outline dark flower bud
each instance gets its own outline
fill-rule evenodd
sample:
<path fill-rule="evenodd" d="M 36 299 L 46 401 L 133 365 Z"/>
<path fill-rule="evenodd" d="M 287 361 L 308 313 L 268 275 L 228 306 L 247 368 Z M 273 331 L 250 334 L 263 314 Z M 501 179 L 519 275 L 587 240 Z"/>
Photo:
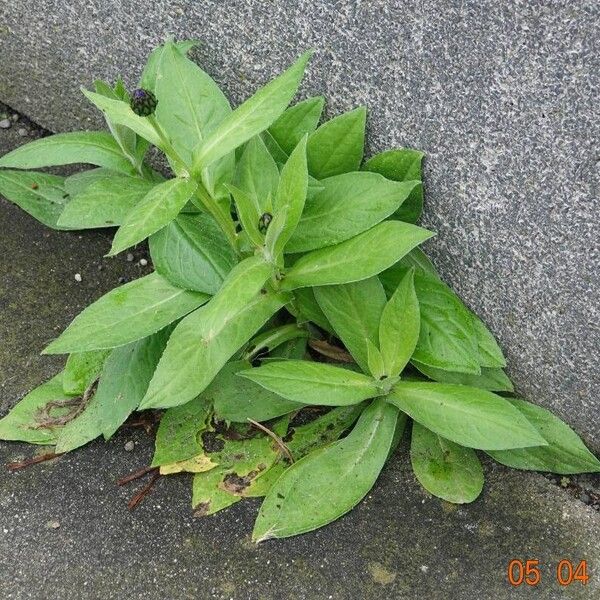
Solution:
<path fill-rule="evenodd" d="M 265 234 L 271 221 L 272 221 L 272 215 L 269 213 L 265 213 L 263 214 L 262 214 L 259 220 L 258 227 L 260 232 L 264 234 Z"/>
<path fill-rule="evenodd" d="M 151 91 L 140 88 L 133 91 L 131 95 L 130 106 L 134 113 L 139 116 L 146 117 L 153 114 L 157 106 L 158 102 L 155 96 Z"/>

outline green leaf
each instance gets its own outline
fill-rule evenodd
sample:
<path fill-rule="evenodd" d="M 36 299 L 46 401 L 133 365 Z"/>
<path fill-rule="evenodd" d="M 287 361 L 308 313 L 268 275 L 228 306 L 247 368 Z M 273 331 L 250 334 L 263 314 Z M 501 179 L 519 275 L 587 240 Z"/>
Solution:
<path fill-rule="evenodd" d="M 477 335 L 470 312 L 454 292 L 436 277 L 417 269 L 414 279 L 415 288 L 420 308 L 421 326 L 419 340 L 412 358 L 416 361 L 430 367 L 456 372 L 477 375 L 481 374 Z M 404 269 L 395 269 L 394 277 L 400 277 L 408 271 Z M 384 279 L 384 286 L 388 287 L 392 280 L 389 271 Z"/>
<path fill-rule="evenodd" d="M 287 273 L 281 288 L 289 290 L 300 287 L 339 284 L 362 280 L 377 274 L 394 264 L 415 246 L 432 237 L 433 233 L 413 225 L 397 221 L 386 221 L 377 225 L 371 229 L 337 245 L 316 250 L 301 257 Z"/>
<path fill-rule="evenodd" d="M 514 389 L 510 380 L 503 370 L 498 368 L 488 368 L 482 367 L 480 375 L 460 373 L 439 369 L 412 360 L 413 366 L 430 379 L 438 382 L 460 384 L 485 389 L 489 391 L 501 392 L 512 392 Z"/>
<path fill-rule="evenodd" d="M 366 107 L 360 107 L 351 111 L 338 116 L 322 124 L 308 139 L 307 151 L 309 172 L 318 179 L 322 179 L 340 174 L 358 170 L 363 159 L 366 117 Z"/>
<path fill-rule="evenodd" d="M 408 363 L 414 351 L 419 338 L 420 322 L 419 304 L 414 286 L 414 272 L 412 268 L 400 282 L 396 290 L 386 305 L 383 310 L 379 327 L 379 345 L 385 365 L 385 374 L 391 377 L 399 375 Z"/>
<path fill-rule="evenodd" d="M 481 319 L 471 312 L 471 316 L 476 335 L 479 353 L 479 362 L 482 367 L 493 368 L 502 368 L 506 366 L 506 360 L 500 348 L 493 335 L 488 329 Z"/>
<path fill-rule="evenodd" d="M 213 295 L 219 290 L 224 279 L 236 263 L 237 258 L 222 231 L 212 217 L 206 213 L 192 214 L 181 214 L 174 220 L 149 238 L 149 247 L 153 265 L 157 272 L 176 286 Z"/>
<path fill-rule="evenodd" d="M 396 149 L 383 152 L 372 157 L 362 166 L 363 170 L 378 173 L 391 180 L 399 182 L 408 181 L 421 181 L 422 177 L 421 170 L 421 164 L 425 153 L 410 149 Z M 423 207 L 423 184 L 418 184 L 413 189 L 403 204 L 395 213 L 394 217 L 405 222 L 416 223 L 421 215 Z"/>
<path fill-rule="evenodd" d="M 386 302 L 386 297 L 382 285 L 375 276 L 361 281 L 342 285 L 318 287 L 314 289 L 314 294 L 329 323 L 331 323 L 336 333 L 364 372 L 369 372 L 367 345 L 367 341 L 378 347 L 379 333 L 379 324 L 382 312 Z"/>
<path fill-rule="evenodd" d="M 71 397 L 63 391 L 62 372 L 33 390 L 23 397 L 18 403 L 4 418 L 0 419 L 0 439 L 4 440 L 21 441 L 36 444 L 54 444 L 56 440 L 56 428 L 40 427 L 39 411 L 43 409 L 49 402 L 67 400 Z M 51 410 L 51 417 L 58 417 L 68 412 L 68 408 L 56 408 Z"/>
<path fill-rule="evenodd" d="M 139 178 L 114 174 L 109 178 L 102 178 L 89 184 L 82 192 L 72 198 L 65 208 L 57 222 L 61 227 L 78 228 L 78 229 L 103 227 L 119 225 L 124 221 L 127 214 L 137 205 L 154 186 L 152 182 Z"/>
<path fill-rule="evenodd" d="M 294 464 L 278 479 L 269 492 L 260 509 L 253 533 L 253 540 L 258 542 L 271 538 L 283 538 L 311 531 L 338 518 L 353 508 L 371 489 L 386 461 L 394 436 L 398 414 L 394 408 L 381 400 L 372 403 L 362 414 L 351 433 L 345 438 L 310 454 Z"/>
<path fill-rule="evenodd" d="M 69 199 L 63 187 L 64 178 L 43 173 L 6 170 L 0 170 L 0 194 L 24 210 L 43 224 L 54 229 L 63 229 L 57 223 Z"/>
<path fill-rule="evenodd" d="M 0 158 L 0 167 L 20 169 L 33 169 L 42 167 L 57 166 L 78 163 L 86 163 L 108 168 L 128 174 L 132 174 L 132 165 L 123 154 L 117 143 L 109 133 L 100 131 L 83 131 L 57 134 L 39 139 L 19 147 Z"/>
<path fill-rule="evenodd" d="M 209 134 L 194 154 L 194 171 L 204 168 L 233 150 L 251 138 L 269 127 L 283 111 L 295 94 L 298 87 L 311 53 L 307 51 L 286 71 L 257 92 L 220 123 L 218 127 Z"/>
<path fill-rule="evenodd" d="M 129 128 L 152 144 L 159 148 L 164 150 L 161 139 L 151 122 L 147 117 L 142 117 L 135 114 L 128 103 L 121 100 L 111 99 L 99 94 L 82 89 L 82 93 L 98 108 L 102 111 L 106 118 L 115 124 L 123 125 Z M 120 169 L 129 174 L 132 170 L 129 161 L 126 161 L 129 166 L 128 170 Z M 114 168 L 109 165 L 92 162 L 92 164 Z M 111 136 L 109 136 L 113 143 L 118 149 L 118 145 Z"/>
<path fill-rule="evenodd" d="M 418 422 L 439 435 L 466 447 L 489 450 L 497 450 L 541 445 L 545 445 L 545 441 L 521 413 L 507 400 L 488 391 L 461 385 L 423 382 L 401 381 L 394 386 L 387 399 Z"/>
<path fill-rule="evenodd" d="M 156 435 L 154 456 L 152 462 L 153 467 L 179 462 L 200 455 L 204 450 L 200 436 L 201 432 L 207 429 L 211 414 L 210 405 L 204 398 L 196 398 L 184 404 L 168 409 L 163 415 Z"/>
<path fill-rule="evenodd" d="M 156 92 L 156 81 L 158 68 L 161 57 L 166 45 L 165 44 L 155 48 L 150 54 L 149 56 L 141 77 L 139 87 L 155 92 Z M 172 42 L 178 51 L 185 56 L 191 49 L 200 44 L 199 40 L 183 40 L 185 41 Z"/>
<path fill-rule="evenodd" d="M 248 418 L 260 422 L 269 420 L 302 408 L 303 404 L 290 401 L 272 392 L 249 380 L 236 375 L 251 368 L 251 364 L 247 361 L 233 361 L 225 365 L 201 395 L 207 402 L 212 402 L 216 413 L 219 418 L 235 422 L 247 422 Z"/>
<path fill-rule="evenodd" d="M 114 255 L 138 243 L 168 224 L 176 217 L 196 190 L 197 182 L 188 179 L 174 178 L 163 183 L 155 185 L 138 204 L 128 212 L 121 227 L 116 232 L 109 255 Z"/>
<path fill-rule="evenodd" d="M 245 192 L 252 201 L 256 213 L 258 217 L 266 212 L 272 212 L 267 199 L 275 197 L 276 192 L 279 181 L 279 171 L 277 165 L 269 152 L 260 136 L 254 136 L 245 145 L 236 167 L 235 185 Z"/>
<path fill-rule="evenodd" d="M 182 53 L 173 42 L 166 42 L 158 62 L 155 90 L 158 102 L 156 110 L 156 119 L 164 129 L 170 142 L 186 164 L 190 164 L 194 148 L 232 112 L 228 100 L 213 79 Z"/>
<path fill-rule="evenodd" d="M 106 181 L 111 180 L 115 177 L 118 177 L 122 174 L 105 168 L 93 168 L 76 173 L 64 179 L 64 190 L 72 197 L 82 193 L 92 184 L 101 181 Z"/>
<path fill-rule="evenodd" d="M 423 271 L 428 274 L 437 279 L 440 279 L 433 264 L 421 248 L 415 248 L 400 261 L 399 267 L 406 267 L 410 268 L 413 267 L 418 270 Z M 387 272 L 381 274 L 380 278 L 383 279 L 383 276 L 388 272 Z M 389 271 L 393 271 L 396 267 L 392 267 Z M 392 288 L 395 289 L 395 284 Z"/>
<path fill-rule="evenodd" d="M 379 390 L 371 377 L 345 369 L 327 364 L 308 361 L 294 360 L 287 360 L 278 362 L 270 362 L 257 368 L 239 372 L 240 376 L 246 378 L 279 395 L 292 401 L 304 404 L 339 406 L 354 404 L 375 396 L 379 394 Z"/>
<path fill-rule="evenodd" d="M 208 301 L 209 296 L 205 294 L 189 291 L 172 286 L 169 282 L 156 273 L 153 273 L 114 289 L 89 306 L 75 318 L 65 331 L 44 350 L 44 354 L 57 354 L 115 347 L 127 344 L 154 333 Z"/>
<path fill-rule="evenodd" d="M 474 450 L 463 447 L 434 433 L 421 425 L 417 422 L 413 422 L 410 454 L 412 466 L 416 477 L 423 487 L 433 495 L 453 503 L 468 503 L 474 501 L 480 494 L 483 488 L 484 476 L 481 464 Z"/>
<path fill-rule="evenodd" d="M 392 182 L 375 173 L 356 172 L 330 177 L 321 181 L 323 189 L 307 201 L 302 217 L 294 234 L 286 248 L 286 252 L 303 252 L 339 243 L 369 229 L 391 215 L 402 203 L 411 191 L 415 182 L 401 183 Z"/>
<path fill-rule="evenodd" d="M 185 403 L 202 392 L 234 353 L 284 304 L 285 298 L 264 289 L 263 286 L 271 274 L 271 266 L 264 263 L 260 257 L 254 256 L 239 263 L 229 274 L 219 291 L 203 309 L 195 311 L 179 323 L 172 334 L 142 404 L 142 408 L 165 408 Z"/>
<path fill-rule="evenodd" d="M 313 288 L 307 287 L 294 290 L 293 300 L 287 308 L 297 319 L 298 324 L 311 322 L 317 325 L 329 333 L 335 334 L 335 331 L 317 302 Z"/>
<path fill-rule="evenodd" d="M 306 155 L 306 138 L 303 138 L 296 146 L 282 170 L 279 183 L 273 204 L 275 215 L 284 210 L 287 212 L 284 226 L 275 243 L 275 256 L 279 255 L 294 233 L 301 218 L 306 199 L 308 184 L 308 177 Z"/>
<path fill-rule="evenodd" d="M 168 327 L 141 340 L 114 349 L 106 359 L 94 400 L 106 409 L 100 414 L 100 429 L 105 439 L 109 439 L 139 405 L 147 389 L 149 383 L 167 342 L 172 328 Z"/>
<path fill-rule="evenodd" d="M 501 464 L 514 468 L 529 470 L 546 471 L 561 474 L 571 474 L 600 471 L 600 462 L 585 446 L 577 434 L 566 424 L 548 410 L 520 399 L 509 399 L 510 403 L 533 425 L 549 445 L 500 451 L 487 451 L 489 455 Z"/>
<path fill-rule="evenodd" d="M 71 395 L 79 395 L 84 393 L 88 388 L 99 376 L 108 353 L 106 350 L 96 350 L 92 351 L 70 354 L 67 360 L 63 374 L 63 387 L 66 394 Z"/>
<path fill-rule="evenodd" d="M 268 131 L 284 152 L 289 155 L 304 136 L 313 132 L 317 126 L 324 106 L 325 99 L 320 96 L 309 98 L 289 108 L 270 126 Z"/>
<path fill-rule="evenodd" d="M 203 141 L 232 111 L 228 100 L 214 81 L 170 41 L 165 46 L 159 60 L 155 90 L 158 101 L 156 112 L 156 118 L 165 131 L 170 142 L 186 165 L 191 165 L 193 152 Z M 218 194 L 218 185 L 232 180 L 234 172 L 235 158 L 232 152 L 223 156 L 220 161 L 210 166 L 202 175 L 206 186 L 212 195 Z"/>

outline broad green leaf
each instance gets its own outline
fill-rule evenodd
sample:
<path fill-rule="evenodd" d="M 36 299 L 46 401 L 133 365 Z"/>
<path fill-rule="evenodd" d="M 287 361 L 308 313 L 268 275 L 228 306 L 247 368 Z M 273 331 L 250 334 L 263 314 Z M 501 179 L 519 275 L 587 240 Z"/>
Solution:
<path fill-rule="evenodd" d="M 498 450 L 543 445 L 547 444 L 536 430 L 518 410 L 507 400 L 489 391 L 461 385 L 423 382 L 401 381 L 394 386 L 387 399 L 418 422 L 439 435 L 466 447 L 489 450 Z"/>
<path fill-rule="evenodd" d="M 69 200 L 68 196 L 63 188 L 64 178 L 43 173 L 7 170 L 0 170 L 0 194 L 17 205 L 43 224 L 54 229 L 62 229 L 58 222 L 59 218 Z"/>
<path fill-rule="evenodd" d="M 225 186 L 234 199 L 237 215 L 245 233 L 255 247 L 262 247 L 264 244 L 264 237 L 259 228 L 259 222 L 263 213 L 259 213 L 253 199 L 245 191 L 230 184 Z"/>
<path fill-rule="evenodd" d="M 320 307 L 315 297 L 313 288 L 307 287 L 294 290 L 293 300 L 287 308 L 296 317 L 299 324 L 311 322 L 317 325 L 329 333 L 335 334 L 335 331 Z"/>
<path fill-rule="evenodd" d="M 361 281 L 342 285 L 318 287 L 314 289 L 314 295 L 327 320 L 333 327 L 336 334 L 341 340 L 364 372 L 369 372 L 367 346 L 367 339 L 377 346 L 379 337 L 379 324 L 386 299 L 384 289 L 376 276 Z"/>
<path fill-rule="evenodd" d="M 371 377 L 345 369 L 327 364 L 308 361 L 291 360 L 276 362 L 270 362 L 256 368 L 239 372 L 239 376 L 246 378 L 287 399 L 302 404 L 337 406 L 355 404 L 364 400 L 379 395 L 379 390 Z"/>
<path fill-rule="evenodd" d="M 493 368 L 502 368 L 506 366 L 506 361 L 500 348 L 493 335 L 488 329 L 481 319 L 471 312 L 471 316 L 476 335 L 479 353 L 479 362 L 482 367 Z"/>
<path fill-rule="evenodd" d="M 269 360 L 292 359 L 296 359 L 301 360 L 305 358 L 307 346 L 307 338 L 303 337 L 299 337 L 288 341 L 287 341 L 273 349 L 268 357 L 263 358 L 263 361 Z"/>
<path fill-rule="evenodd" d="M 85 229 L 120 225 L 128 214 L 145 196 L 152 189 L 155 183 L 139 178 L 114 174 L 109 178 L 102 178 L 86 186 L 85 190 L 72 198 L 58 220 L 58 224 L 63 227 Z"/>
<path fill-rule="evenodd" d="M 460 384 L 484 389 L 496 392 L 512 392 L 514 389 L 510 380 L 503 370 L 498 368 L 489 368 L 481 367 L 481 375 L 460 373 L 439 369 L 425 365 L 414 360 L 410 362 L 414 365 L 413 366 L 430 379 L 438 382 Z"/>
<path fill-rule="evenodd" d="M 245 145 L 236 167 L 235 185 L 244 191 L 252 201 L 258 216 L 271 211 L 268 200 L 269 197 L 274 198 L 279 181 L 279 171 L 275 161 L 269 152 L 260 136 L 254 136 Z"/>
<path fill-rule="evenodd" d="M 453 503 L 468 503 L 474 501 L 482 491 L 484 482 L 484 476 L 481 464 L 474 450 L 459 445 L 432 432 L 415 421 L 413 423 L 410 453 L 412 466 L 416 477 L 423 487 L 433 495 Z"/>
<path fill-rule="evenodd" d="M 21 441 L 36 444 L 56 444 L 57 428 L 41 427 L 43 418 L 40 413 L 49 402 L 58 402 L 67 400 L 73 396 L 66 395 L 63 389 L 61 372 L 48 381 L 33 390 L 23 397 L 18 403 L 4 418 L 0 419 L 0 440 Z M 63 416 L 68 413 L 70 409 L 57 407 L 48 411 L 51 418 Z"/>
<path fill-rule="evenodd" d="M 155 442 L 155 450 L 152 462 L 153 467 L 179 462 L 196 456 L 204 452 L 200 434 L 207 429 L 211 414 L 210 405 L 204 398 L 196 398 L 184 404 L 168 409 L 161 419 Z"/>
<path fill-rule="evenodd" d="M 158 101 L 156 112 L 156 118 L 165 131 L 173 147 L 186 165 L 191 165 L 193 151 L 232 111 L 227 99 L 215 82 L 171 42 L 167 42 L 160 57 L 158 65 L 155 90 Z M 204 181 L 211 194 L 217 193 L 218 186 L 222 183 L 231 181 L 234 173 L 234 156 L 232 152 L 224 155 L 220 161 L 210 166 L 202 175 Z"/>
<path fill-rule="evenodd" d="M 261 89 L 224 119 L 206 138 L 194 154 L 194 171 L 204 168 L 230 152 L 251 138 L 269 127 L 283 111 L 295 94 L 301 80 L 311 52 L 306 52 L 286 71 Z"/>
<path fill-rule="evenodd" d="M 181 214 L 170 223 L 149 238 L 149 247 L 153 265 L 157 272 L 176 286 L 209 294 L 215 294 L 219 289 L 224 279 L 236 263 L 237 259 L 223 232 L 211 216 L 206 213 L 197 214 Z"/>
<path fill-rule="evenodd" d="M 396 149 L 383 152 L 372 157 L 362 166 L 363 170 L 379 173 L 388 179 L 399 182 L 408 181 L 422 181 L 421 165 L 424 154 L 420 151 L 409 149 Z M 412 223 L 416 223 L 421 215 L 423 206 L 423 184 L 417 184 L 400 208 L 395 212 L 394 217 L 400 220 Z"/>
<path fill-rule="evenodd" d="M 163 143 L 159 135 L 149 119 L 135 114 L 128 103 L 121 100 L 111 99 L 99 94 L 82 89 L 82 93 L 99 109 L 101 110 L 107 119 L 116 124 L 127 126 L 140 136 L 160 149 L 164 150 Z M 114 168 L 110 165 L 100 164 L 96 162 L 91 163 Z M 128 160 L 129 169 L 125 173 L 131 173 L 131 166 Z M 118 145 L 110 135 L 110 137 L 118 149 Z"/>
<path fill-rule="evenodd" d="M 83 394 L 98 377 L 102 371 L 103 365 L 108 354 L 108 350 L 95 350 L 93 351 L 69 354 L 63 373 L 63 387 L 66 394 L 71 395 L 76 395 Z"/>
<path fill-rule="evenodd" d="M 320 96 L 306 99 L 289 108 L 270 126 L 268 131 L 285 153 L 290 154 L 303 137 L 307 134 L 311 134 L 317 126 L 324 106 L 325 99 Z"/>
<path fill-rule="evenodd" d="M 472 315 L 455 293 L 436 276 L 418 269 L 415 272 L 415 288 L 420 307 L 421 325 L 420 335 L 413 359 L 420 363 L 430 367 L 456 372 L 476 375 L 480 375 L 480 355 L 477 336 Z M 387 271 L 381 278 L 387 293 L 391 294 L 407 271 L 406 266 L 399 265 Z"/>
<path fill-rule="evenodd" d="M 318 179 L 322 179 L 336 175 L 353 171 L 358 171 L 363 158 L 366 116 L 366 107 L 360 107 L 351 111 L 338 116 L 324 123 L 309 137 L 307 147 L 309 173 Z"/>
<path fill-rule="evenodd" d="M 302 217 L 294 234 L 286 247 L 286 252 L 304 252 L 339 243 L 369 229 L 391 215 L 402 203 L 414 187 L 414 182 L 400 183 L 389 181 L 376 173 L 356 172 L 333 176 L 320 181 L 323 189 L 306 202 Z"/>
<path fill-rule="evenodd" d="M 412 268 L 403 278 L 383 310 L 379 327 L 379 345 L 385 365 L 385 374 L 392 377 L 400 374 L 409 361 L 414 351 L 419 338 L 420 322 L 419 304 L 414 286 L 414 272 Z"/>
<path fill-rule="evenodd" d="M 105 168 L 93 168 L 76 173 L 64 179 L 64 190 L 72 197 L 82 193 L 85 189 L 94 183 L 101 181 L 107 181 L 122 174 Z"/>
<path fill-rule="evenodd" d="M 186 163 L 190 165 L 193 149 L 231 113 L 231 108 L 226 97 L 211 77 L 179 51 L 173 42 L 166 42 L 158 63 L 155 90 L 158 102 L 156 110 L 156 118 L 165 131 L 172 145 Z"/>
<path fill-rule="evenodd" d="M 109 439 L 139 405 L 147 389 L 149 383 L 167 342 L 172 328 L 168 327 L 141 340 L 114 349 L 106 360 L 94 398 L 99 404 L 106 408 L 100 415 L 100 429 L 105 439 Z"/>
<path fill-rule="evenodd" d="M 139 87 L 155 92 L 156 92 L 156 80 L 159 63 L 166 44 L 164 44 L 155 48 L 150 54 L 141 76 Z M 182 55 L 186 56 L 191 49 L 200 44 L 200 42 L 196 40 L 185 40 L 177 42 L 171 42 Z"/>
<path fill-rule="evenodd" d="M 500 451 L 488 451 L 489 455 L 497 461 L 509 467 L 528 470 L 546 471 L 561 474 L 571 474 L 600 471 L 600 462 L 585 446 L 577 434 L 566 424 L 548 410 L 520 399 L 509 399 L 510 403 L 534 426 L 547 443 L 547 446 L 541 446 Z"/>
<path fill-rule="evenodd" d="M 311 453 L 291 466 L 276 482 L 267 495 L 260 509 L 253 533 L 253 539 L 258 542 L 271 538 L 281 538 L 308 532 L 335 520 L 353 508 L 371 489 L 386 461 L 393 440 L 398 418 L 397 410 L 382 400 L 377 400 L 365 409 L 351 433 L 344 439 Z"/>
<path fill-rule="evenodd" d="M 375 275 L 388 268 L 395 263 L 414 247 L 433 236 L 431 232 L 416 226 L 398 221 L 386 221 L 377 225 L 371 229 L 337 245 L 313 251 L 301 257 L 287 273 L 282 283 L 282 289 L 290 290 L 301 287 L 339 284 L 362 280 Z"/>
<path fill-rule="evenodd" d="M 249 380 L 237 376 L 238 373 L 251 368 L 251 364 L 247 361 L 234 361 L 226 364 L 220 371 L 200 397 L 213 404 L 215 412 L 219 418 L 235 422 L 247 422 L 248 418 L 260 422 L 275 418 L 301 408 L 303 404 L 290 401 L 272 392 Z"/>
<path fill-rule="evenodd" d="M 57 354 L 111 348 L 127 344 L 154 333 L 208 301 L 209 295 L 202 293 L 189 291 L 175 287 L 157 273 L 153 273 L 110 291 L 88 307 L 74 319 L 65 331 L 44 350 L 44 354 Z"/>
<path fill-rule="evenodd" d="M 78 163 L 86 163 L 108 168 L 128 174 L 132 174 L 132 165 L 123 154 L 117 143 L 109 133 L 100 131 L 83 131 L 79 132 L 61 133 L 39 139 L 19 147 L 0 158 L 0 167 L 20 169 L 33 169 L 42 167 L 57 166 Z"/>
<path fill-rule="evenodd" d="M 114 255 L 138 243 L 168 224 L 175 218 L 196 190 L 197 182 L 182 178 L 174 178 L 163 183 L 155 185 L 138 204 L 131 209 L 126 215 L 123 223 L 115 234 L 109 255 Z"/>
<path fill-rule="evenodd" d="M 275 243 L 275 257 L 280 254 L 294 233 L 302 215 L 306 199 L 308 184 L 308 177 L 306 157 L 306 138 L 303 138 L 297 145 L 282 169 L 278 187 L 273 204 L 275 215 L 285 210 L 286 217 L 284 226 Z"/>
<path fill-rule="evenodd" d="M 192 507 L 194 510 L 194 516 L 198 517 L 211 515 L 232 505 L 242 500 L 243 496 L 234 494 L 222 488 L 223 481 L 228 474 L 225 468 L 218 467 L 207 472 L 199 473 L 194 475 L 192 487 Z"/>
<path fill-rule="evenodd" d="M 202 392 L 236 351 L 285 303 L 285 298 L 266 290 L 263 286 L 271 274 L 271 266 L 264 263 L 259 256 L 253 256 L 236 265 L 225 280 L 220 290 L 205 307 L 190 314 L 177 325 L 170 338 L 141 406 L 145 408 L 166 408 L 187 402 Z"/>
<path fill-rule="evenodd" d="M 287 160 L 289 155 L 284 151 L 275 139 L 268 130 L 264 130 L 260 136 L 269 152 L 277 164 L 280 165 L 284 164 Z"/>

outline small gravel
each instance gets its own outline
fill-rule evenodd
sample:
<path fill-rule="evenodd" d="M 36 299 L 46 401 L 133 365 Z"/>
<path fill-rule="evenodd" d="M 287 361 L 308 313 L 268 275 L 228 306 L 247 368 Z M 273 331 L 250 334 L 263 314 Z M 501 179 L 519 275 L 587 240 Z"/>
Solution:
<path fill-rule="evenodd" d="M 148 262 L 147 259 L 143 258 L 139 261 L 140 266 L 147 266 Z"/>
<path fill-rule="evenodd" d="M 6 118 L 1 120 L 0 121 L 0 128 L 5 129 L 6 129 L 10 128 L 12 123 L 10 119 Z"/>
<path fill-rule="evenodd" d="M 25 128 L 19 128 L 17 132 L 20 137 L 26 137 L 29 135 L 29 131 Z"/>
<path fill-rule="evenodd" d="M 124 447 L 125 451 L 130 452 L 134 450 L 135 448 L 135 443 L 131 440 L 127 442 L 126 443 Z"/>
<path fill-rule="evenodd" d="M 74 276 L 75 281 L 80 282 L 82 281 L 82 277 L 80 273 L 76 273 Z"/>
<path fill-rule="evenodd" d="M 48 521 L 46 525 L 48 529 L 57 529 L 61 526 L 60 525 L 59 521 L 52 520 L 54 521 Z"/>
<path fill-rule="evenodd" d="M 127 253 L 126 258 L 127 262 L 133 262 L 134 259 L 134 255 L 131 253 Z"/>

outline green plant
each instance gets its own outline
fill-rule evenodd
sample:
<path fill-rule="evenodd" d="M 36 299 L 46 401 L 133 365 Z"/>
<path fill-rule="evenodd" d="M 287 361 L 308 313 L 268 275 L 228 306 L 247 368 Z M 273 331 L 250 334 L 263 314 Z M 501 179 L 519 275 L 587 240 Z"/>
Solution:
<path fill-rule="evenodd" d="M 51 228 L 70 229 L 118 226 L 109 255 L 114 255 L 147 239 L 155 272 L 113 290 L 84 310 L 44 352 L 69 355 L 63 371 L 24 397 L 0 423 L 0 438 L 55 446 L 57 453 L 68 452 L 102 435 L 108 440 L 135 410 L 163 409 L 152 466 L 164 473 L 193 472 L 193 504 L 197 514 L 209 515 L 246 497 L 265 496 L 254 530 L 254 540 L 299 534 L 327 524 L 355 506 L 369 491 L 412 419 L 411 458 L 416 477 L 429 492 L 454 503 L 472 502 L 483 489 L 483 472 L 475 450 L 483 450 L 499 462 L 516 468 L 569 473 L 600 470 L 600 464 L 569 427 L 543 408 L 513 397 L 503 354 L 488 329 L 441 280 L 419 245 L 433 234 L 415 224 L 422 210 L 421 152 L 402 148 L 378 154 L 362 164 L 366 113 L 362 107 L 318 125 L 325 101 L 316 96 L 287 108 L 299 86 L 309 53 L 233 111 L 214 81 L 185 56 L 194 44 L 168 42 L 151 54 L 138 88 L 130 97 L 121 80 L 113 87 L 101 81 L 84 94 L 104 113 L 110 131 L 57 134 L 23 146 L 0 158 L 0 192 Z M 28 170 L 71 163 L 88 163 L 97 167 L 66 178 Z M 165 178 L 145 160 L 150 145 L 163 152 L 173 176 Z"/>

